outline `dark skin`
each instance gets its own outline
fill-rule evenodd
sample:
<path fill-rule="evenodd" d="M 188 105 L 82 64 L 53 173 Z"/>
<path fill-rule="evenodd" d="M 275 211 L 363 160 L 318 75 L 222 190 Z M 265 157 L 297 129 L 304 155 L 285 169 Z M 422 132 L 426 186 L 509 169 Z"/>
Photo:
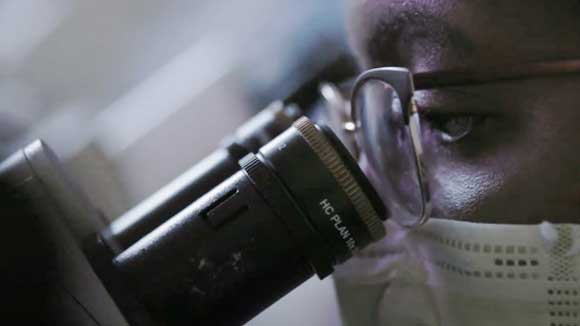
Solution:
<path fill-rule="evenodd" d="M 458 87 L 417 92 L 416 99 L 424 117 L 423 126 L 425 152 L 434 206 L 433 216 L 490 223 L 538 223 L 542 221 L 580 223 L 580 75 L 497 83 L 480 86 Z M 401 0 L 352 0 L 350 14 L 351 43 L 363 69 L 384 66 L 404 66 L 415 72 L 464 68 L 468 69 L 502 65 L 580 57 L 580 1 L 519 0 L 515 1 Z M 470 118 L 473 123 L 468 134 L 456 140 L 445 141 L 446 124 L 460 118 Z"/>

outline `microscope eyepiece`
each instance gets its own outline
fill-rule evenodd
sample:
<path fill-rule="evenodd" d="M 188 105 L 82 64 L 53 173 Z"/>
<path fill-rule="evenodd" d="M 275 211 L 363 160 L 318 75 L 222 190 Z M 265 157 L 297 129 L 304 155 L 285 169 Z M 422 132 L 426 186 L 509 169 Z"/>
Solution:
<path fill-rule="evenodd" d="M 304 117 L 299 119 L 288 129 L 262 147 L 255 154 L 249 153 L 239 161 L 240 170 L 114 258 L 113 263 L 155 321 L 175 325 L 239 325 L 249 320 L 271 304 L 315 274 L 323 279 L 333 271 L 333 266 L 345 261 L 360 249 L 384 236 L 383 220 L 386 211 L 379 197 L 346 149 L 329 129 L 317 126 Z"/>

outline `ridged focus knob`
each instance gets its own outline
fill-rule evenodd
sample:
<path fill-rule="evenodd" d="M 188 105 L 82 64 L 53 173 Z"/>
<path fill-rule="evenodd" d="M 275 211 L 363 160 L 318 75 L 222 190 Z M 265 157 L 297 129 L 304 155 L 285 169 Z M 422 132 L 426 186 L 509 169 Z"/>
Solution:
<path fill-rule="evenodd" d="M 293 125 L 301 134 L 308 143 L 312 149 L 332 174 L 342 189 L 348 196 L 360 218 L 364 223 L 373 241 L 378 240 L 385 236 L 386 232 L 381 218 L 371 201 L 361 187 L 360 182 L 360 177 L 356 178 L 351 171 L 352 169 L 345 164 L 344 155 L 339 155 L 335 146 L 327 139 L 328 135 L 323 133 L 306 117 L 302 117 L 296 121 Z"/>

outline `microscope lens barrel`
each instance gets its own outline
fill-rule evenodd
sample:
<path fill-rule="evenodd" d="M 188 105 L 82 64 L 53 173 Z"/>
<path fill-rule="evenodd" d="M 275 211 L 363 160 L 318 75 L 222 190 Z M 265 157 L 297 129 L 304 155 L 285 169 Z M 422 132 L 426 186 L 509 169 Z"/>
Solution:
<path fill-rule="evenodd" d="M 163 324 L 176 325 L 242 325 L 316 273 L 322 279 L 333 271 L 333 266 L 350 258 L 354 252 L 383 237 L 385 232 L 383 225 L 384 207 L 375 191 L 346 150 L 329 130 L 319 127 L 302 117 L 286 131 L 264 146 L 255 154 L 249 154 L 239 162 L 240 170 L 117 256 L 113 261 L 114 266 L 154 320 Z"/>
<path fill-rule="evenodd" d="M 291 126 L 294 121 L 299 117 L 299 111 L 297 107 L 287 106 L 280 102 L 274 102 L 239 128 L 232 137 L 228 139 L 224 147 L 217 150 L 141 203 L 118 218 L 107 228 L 101 233 L 103 240 L 113 252 L 120 253 L 196 200 L 211 189 L 236 172 L 239 168 L 238 161 L 249 153 L 255 152 L 262 146 Z"/>

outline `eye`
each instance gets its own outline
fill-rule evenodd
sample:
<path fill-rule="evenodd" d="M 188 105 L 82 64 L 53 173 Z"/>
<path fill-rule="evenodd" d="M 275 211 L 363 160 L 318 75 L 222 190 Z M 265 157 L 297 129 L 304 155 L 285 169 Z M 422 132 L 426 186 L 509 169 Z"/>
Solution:
<path fill-rule="evenodd" d="M 484 122 L 485 117 L 476 115 L 466 114 L 429 114 L 424 117 L 427 123 L 434 133 L 442 142 L 449 143 L 456 142 L 466 137 L 480 124 Z"/>

